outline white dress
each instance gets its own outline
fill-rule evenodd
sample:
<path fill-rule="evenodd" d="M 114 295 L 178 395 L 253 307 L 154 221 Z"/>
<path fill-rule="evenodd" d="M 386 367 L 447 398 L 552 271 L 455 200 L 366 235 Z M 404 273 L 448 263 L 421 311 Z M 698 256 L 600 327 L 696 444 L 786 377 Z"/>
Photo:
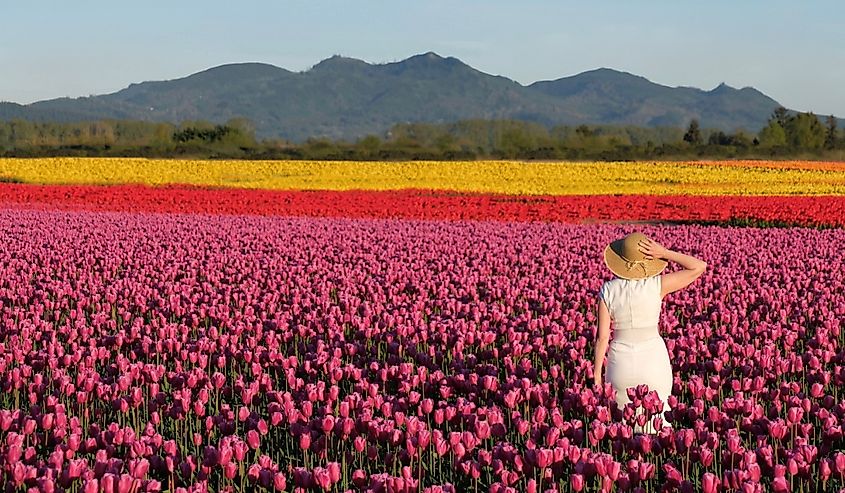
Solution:
<path fill-rule="evenodd" d="M 605 282 L 601 288 L 600 295 L 608 307 L 613 323 L 613 336 L 609 346 L 606 379 L 615 388 L 617 405 L 621 410 L 629 401 L 626 388 L 647 384 L 650 390 L 655 390 L 664 404 L 660 417 L 669 407 L 667 400 L 672 390 L 672 369 L 667 348 L 658 330 L 658 323 L 662 305 L 661 290 L 661 274 L 644 279 L 632 280 L 617 278 Z M 635 426 L 634 431 L 638 433 L 656 433 L 650 419 L 644 427 Z M 670 426 L 664 421 L 663 426 Z"/>

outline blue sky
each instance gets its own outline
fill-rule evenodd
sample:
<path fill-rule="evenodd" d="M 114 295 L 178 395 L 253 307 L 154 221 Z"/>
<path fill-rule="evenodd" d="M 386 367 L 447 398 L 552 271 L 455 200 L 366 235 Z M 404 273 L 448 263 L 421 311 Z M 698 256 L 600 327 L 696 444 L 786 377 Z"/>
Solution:
<path fill-rule="evenodd" d="M 456 57 L 484 72 L 507 76 L 523 84 L 566 76 L 602 66 L 631 72 L 668 86 L 692 86 L 710 90 L 723 81 L 734 87 L 754 86 L 792 109 L 845 116 L 845 2 L 829 0 L 802 2 L 744 0 L 695 2 L 681 0 L 523 1 L 474 0 L 386 1 L 227 1 L 149 0 L 142 2 L 80 0 L 6 3 L 0 12 L 0 100 L 28 103 L 40 99 L 114 92 L 133 82 L 178 78 L 222 63 L 261 61 L 299 72 L 336 53 L 375 63 L 395 61 L 428 51 Z"/>

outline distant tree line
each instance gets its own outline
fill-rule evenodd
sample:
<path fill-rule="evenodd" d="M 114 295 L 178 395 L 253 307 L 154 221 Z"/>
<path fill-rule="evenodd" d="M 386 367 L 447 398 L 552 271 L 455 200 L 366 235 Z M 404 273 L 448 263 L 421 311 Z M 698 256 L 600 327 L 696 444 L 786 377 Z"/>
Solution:
<path fill-rule="evenodd" d="M 550 128 L 536 123 L 510 120 L 469 120 L 450 123 L 404 123 L 395 125 L 382 135 L 370 135 L 351 141 L 315 137 L 302 142 L 292 142 L 282 139 L 257 139 L 251 122 L 240 118 L 218 124 L 202 121 L 189 121 L 178 124 L 115 120 L 75 123 L 36 123 L 18 120 L 0 122 L 0 156 L 116 156 L 269 159 L 401 160 L 511 159 L 628 160 L 633 159 L 764 158 L 789 158 L 845 160 L 845 135 L 832 116 L 822 120 L 812 113 L 796 113 L 777 107 L 762 130 L 756 133 L 739 130 L 729 133 L 722 130 L 701 128 L 697 120 L 691 120 L 687 128 L 598 125 L 556 126 Z"/>
<path fill-rule="evenodd" d="M 260 148 L 262 144 L 256 140 L 253 126 L 247 119 L 237 118 L 228 121 L 224 124 L 215 124 L 204 121 L 185 121 L 179 125 L 129 120 L 105 120 L 75 123 L 35 122 L 16 120 L 0 122 L 0 155 L 13 156 L 117 156 L 174 157 L 183 155 L 213 157 L 232 157 L 249 154 Z"/>

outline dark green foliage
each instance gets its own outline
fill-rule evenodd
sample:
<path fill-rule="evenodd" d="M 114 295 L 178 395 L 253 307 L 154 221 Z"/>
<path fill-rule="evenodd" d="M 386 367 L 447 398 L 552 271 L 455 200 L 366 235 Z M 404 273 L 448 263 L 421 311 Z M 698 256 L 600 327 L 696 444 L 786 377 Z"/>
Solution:
<path fill-rule="evenodd" d="M 693 119 L 690 123 L 686 133 L 684 135 L 683 140 L 693 145 L 700 145 L 702 141 L 700 128 L 699 123 L 697 119 Z"/>
<path fill-rule="evenodd" d="M 194 127 L 189 127 L 175 133 L 174 132 L 173 139 L 174 141 L 183 143 L 197 140 L 208 143 L 213 143 L 224 140 L 225 137 L 230 133 L 232 129 L 225 126 L 218 125 L 211 129 L 201 129 Z"/>
<path fill-rule="evenodd" d="M 753 141 L 743 132 L 739 131 L 734 134 L 727 134 L 720 130 L 720 131 L 711 133 L 708 139 L 708 145 L 723 146 L 746 147 L 753 145 Z"/>
<path fill-rule="evenodd" d="M 773 121 L 783 128 L 785 128 L 789 117 L 787 108 L 780 106 L 774 110 L 772 115 L 770 118 L 770 122 Z"/>
<path fill-rule="evenodd" d="M 831 114 L 826 121 L 826 125 L 825 140 L 824 145 L 826 149 L 832 149 L 836 148 L 840 141 L 837 126 L 837 122 L 836 118 Z"/>

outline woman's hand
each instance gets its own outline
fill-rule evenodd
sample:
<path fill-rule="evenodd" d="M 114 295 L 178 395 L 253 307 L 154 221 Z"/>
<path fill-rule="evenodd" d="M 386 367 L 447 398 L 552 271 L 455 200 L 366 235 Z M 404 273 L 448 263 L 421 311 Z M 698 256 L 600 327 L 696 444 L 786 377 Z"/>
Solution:
<path fill-rule="evenodd" d="M 646 259 L 651 260 L 654 258 L 664 259 L 669 252 L 669 250 L 653 240 L 649 239 L 643 239 L 638 244 L 638 249 L 645 255 Z"/>
<path fill-rule="evenodd" d="M 599 376 L 594 377 L 594 385 L 595 387 L 600 389 L 602 387 L 602 383 L 603 384 L 601 375 L 597 375 Z"/>

